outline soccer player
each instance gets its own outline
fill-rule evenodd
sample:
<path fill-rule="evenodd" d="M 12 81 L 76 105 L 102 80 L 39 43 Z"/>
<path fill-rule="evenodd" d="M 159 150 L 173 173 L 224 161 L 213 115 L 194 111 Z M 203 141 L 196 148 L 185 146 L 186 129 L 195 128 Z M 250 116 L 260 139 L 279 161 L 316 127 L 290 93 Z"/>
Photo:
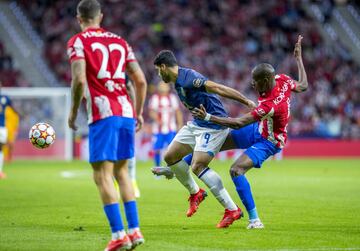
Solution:
<path fill-rule="evenodd" d="M 190 192 L 190 206 L 187 212 L 187 216 L 190 217 L 197 211 L 199 205 L 205 198 L 207 194 L 204 190 L 199 187 L 191 175 L 187 163 L 181 158 L 194 151 L 194 154 L 191 166 L 193 171 L 208 187 L 216 198 L 226 210 L 223 218 L 217 226 L 220 228 L 227 227 L 242 216 L 242 211 L 237 207 L 224 187 L 220 176 L 213 170 L 207 167 L 215 155 L 220 149 L 228 133 L 228 128 L 206 121 L 196 119 L 186 124 L 177 134 L 165 154 L 164 159 L 167 164 L 176 175 L 176 177 L 180 182 Z M 235 100 L 250 107 L 255 107 L 255 104 L 237 91 L 233 89 L 209 80 L 199 73 L 191 69 L 185 68 L 178 66 L 177 61 L 173 53 L 168 50 L 163 50 L 154 58 L 154 63 L 159 75 L 164 82 L 174 84 L 177 93 L 181 101 L 187 109 L 191 110 L 203 104 L 211 113 L 221 117 L 227 117 L 227 113 L 216 94 L 228 98 Z"/>
<path fill-rule="evenodd" d="M 176 131 L 180 129 L 183 125 L 183 118 L 182 113 L 179 106 L 179 103 L 175 95 L 170 92 L 170 86 L 164 82 L 160 82 L 157 87 L 158 90 L 157 93 L 153 94 L 149 102 L 149 114 L 152 120 L 153 145 L 155 167 L 160 167 L 161 161 L 161 151 L 163 148 L 171 143 L 176 134 Z"/>
<path fill-rule="evenodd" d="M 231 132 L 231 137 L 229 141 L 232 145 L 230 148 L 245 148 L 247 149 L 235 162 L 230 169 L 230 173 L 238 194 L 247 210 L 250 218 L 248 228 L 264 228 L 259 218 L 249 183 L 244 174 L 253 167 L 260 168 L 262 163 L 269 157 L 281 151 L 287 140 L 287 128 L 290 117 L 290 102 L 291 92 L 301 93 L 308 89 L 308 85 L 306 72 L 303 64 L 301 44 L 302 36 L 299 36 L 294 51 L 299 73 L 299 80 L 296 81 L 284 74 L 280 74 L 276 75 L 274 69 L 270 64 L 264 63 L 257 65 L 252 71 L 252 85 L 259 94 L 258 105 L 254 110 L 238 118 L 226 118 L 207 113 L 205 106 L 201 105 L 192 111 L 194 117 L 220 125 L 237 129 Z M 228 150 L 230 145 L 224 145 L 224 150 Z"/>
<path fill-rule="evenodd" d="M 8 135 L 7 140 L 7 144 L 3 147 L 3 151 L 5 162 L 8 161 L 12 161 L 12 157 L 14 148 L 15 141 L 17 137 L 19 125 L 20 118 L 18 113 L 16 112 L 12 106 L 7 106 L 6 110 L 5 111 L 5 125 L 7 129 Z"/>
<path fill-rule="evenodd" d="M 5 143 L 6 145 L 8 138 L 8 132 L 6 127 L 5 126 L 5 112 L 8 107 L 11 107 L 11 101 L 8 96 L 2 95 L 0 93 L 0 179 L 2 179 L 6 178 L 6 174 L 3 171 L 4 161 L 4 157 L 2 149 Z M 0 83 L 0 91 L 1 89 L 1 81 Z"/>
<path fill-rule="evenodd" d="M 112 233 L 112 238 L 105 250 L 110 251 L 131 249 L 144 242 L 139 226 L 138 212 L 133 189 L 128 173 L 128 160 L 134 156 L 134 142 L 135 126 L 138 131 L 143 123 L 143 106 L 146 94 L 146 80 L 131 48 L 123 38 L 100 27 L 103 16 L 99 2 L 95 0 L 81 0 L 77 7 L 77 19 L 82 31 L 71 38 L 68 42 L 68 54 L 71 63 L 72 81 L 72 104 L 68 122 L 70 128 L 77 130 L 75 122 L 80 104 L 84 94 L 87 104 L 87 108 L 89 128 L 89 139 L 90 161 L 93 171 L 94 182 L 97 186 Z M 113 183 L 114 176 L 119 185 L 129 230 L 125 232 L 119 209 L 118 194 Z M 134 108 L 126 90 L 125 81 L 125 70 L 133 82 L 136 90 L 136 103 Z"/>

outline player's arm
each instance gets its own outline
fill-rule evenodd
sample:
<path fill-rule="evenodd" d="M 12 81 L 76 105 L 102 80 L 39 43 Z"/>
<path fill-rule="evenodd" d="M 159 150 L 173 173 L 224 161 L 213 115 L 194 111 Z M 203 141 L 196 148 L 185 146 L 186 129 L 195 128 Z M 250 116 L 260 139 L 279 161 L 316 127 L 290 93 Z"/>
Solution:
<path fill-rule="evenodd" d="M 181 130 L 179 129 L 183 127 L 183 116 L 182 112 L 180 108 L 177 108 L 175 112 L 176 118 L 177 130 Z"/>
<path fill-rule="evenodd" d="M 299 79 L 296 84 L 295 90 L 294 88 L 293 91 L 295 92 L 303 92 L 307 90 L 308 86 L 307 75 L 304 66 L 302 58 L 302 54 L 301 41 L 303 37 L 300 35 L 299 35 L 297 43 L 295 44 L 294 55 L 296 59 L 298 69 Z"/>
<path fill-rule="evenodd" d="M 84 86 L 86 83 L 86 64 L 84 59 L 79 59 L 72 62 L 71 65 L 72 82 L 71 87 L 71 101 L 72 99 L 71 105 L 71 109 L 69 117 L 68 122 L 69 127 L 75 130 L 77 129 L 75 122 L 81 102 L 82 98 L 83 98 Z"/>
<path fill-rule="evenodd" d="M 126 70 L 128 75 L 134 84 L 135 88 L 135 106 L 137 117 L 137 126 L 136 131 L 140 130 L 144 121 L 142 116 L 143 112 L 143 108 L 146 96 L 147 84 L 144 74 L 137 61 L 132 61 L 127 64 L 127 66 Z"/>
<path fill-rule="evenodd" d="M 200 108 L 194 108 L 192 111 L 193 116 L 199 119 L 200 119 L 208 121 L 224 126 L 229 127 L 233 129 L 238 129 L 243 127 L 249 124 L 256 122 L 256 120 L 252 114 L 251 112 L 247 113 L 244 115 L 238 118 L 224 117 L 220 117 L 208 114 L 206 111 L 205 107 L 202 105 L 200 105 Z"/>
<path fill-rule="evenodd" d="M 214 82 L 209 80 L 207 80 L 205 84 L 205 88 L 207 92 L 212 93 L 218 94 L 220 96 L 234 100 L 239 102 L 249 107 L 250 108 L 255 108 L 256 106 L 254 102 L 247 98 L 242 94 L 238 91 L 232 88 Z"/>
<path fill-rule="evenodd" d="M 130 98 L 135 105 L 136 99 L 135 94 L 135 90 L 130 80 L 127 80 L 126 84 L 126 88 Z"/>

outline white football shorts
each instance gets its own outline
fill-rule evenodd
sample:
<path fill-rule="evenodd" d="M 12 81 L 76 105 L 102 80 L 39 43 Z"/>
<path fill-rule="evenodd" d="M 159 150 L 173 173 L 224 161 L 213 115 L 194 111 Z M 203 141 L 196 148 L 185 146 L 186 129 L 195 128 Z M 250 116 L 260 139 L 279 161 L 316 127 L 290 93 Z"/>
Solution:
<path fill-rule="evenodd" d="M 1 144 L 5 144 L 7 142 L 8 132 L 6 127 L 0 127 L 0 142 Z"/>
<path fill-rule="evenodd" d="M 180 130 L 175 136 L 174 141 L 191 146 L 195 151 L 206 152 L 213 156 L 219 152 L 222 146 L 226 139 L 229 132 L 229 128 L 223 129 L 214 129 L 197 126 L 197 125 L 190 121 L 191 122 L 187 122 L 187 125 L 183 126 Z"/>

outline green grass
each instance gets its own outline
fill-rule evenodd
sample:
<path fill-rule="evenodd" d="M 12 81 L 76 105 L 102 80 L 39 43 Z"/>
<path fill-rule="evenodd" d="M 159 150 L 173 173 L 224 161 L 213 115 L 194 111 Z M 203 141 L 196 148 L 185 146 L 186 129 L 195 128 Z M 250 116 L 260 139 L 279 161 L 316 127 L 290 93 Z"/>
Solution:
<path fill-rule="evenodd" d="M 152 163 L 138 163 L 138 180 L 142 195 L 138 201 L 140 213 L 142 230 L 147 242 L 136 250 L 157 251 L 183 251 L 262 250 L 360 250 L 360 160 L 298 160 L 271 161 L 266 163 L 261 170 L 251 170 L 248 175 L 260 215 L 266 228 L 262 230 L 246 230 L 247 220 L 243 219 L 234 223 L 229 229 L 221 230 L 215 228 L 216 223 L 221 219 L 223 210 L 213 197 L 209 196 L 201 206 L 197 214 L 190 218 L 184 216 L 187 209 L 187 193 L 176 180 L 155 179 L 149 172 Z M 109 238 L 110 234 L 97 191 L 93 183 L 89 164 L 82 162 L 41 162 L 23 161 L 13 163 L 5 167 L 8 178 L 0 181 L 0 250 L 13 251 L 40 251 L 103 250 Z M 242 206 L 228 174 L 229 162 L 216 162 L 210 165 L 218 171 L 234 200 Z M 63 171 L 73 171 L 77 176 L 65 179 L 59 174 Z"/>

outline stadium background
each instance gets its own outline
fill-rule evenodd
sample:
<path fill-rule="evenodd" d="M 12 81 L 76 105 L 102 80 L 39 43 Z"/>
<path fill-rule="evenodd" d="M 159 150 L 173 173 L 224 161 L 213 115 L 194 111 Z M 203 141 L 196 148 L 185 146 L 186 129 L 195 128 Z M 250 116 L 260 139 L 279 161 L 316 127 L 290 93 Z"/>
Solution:
<path fill-rule="evenodd" d="M 181 65 L 195 68 L 212 79 L 236 88 L 255 100 L 257 96 L 249 86 L 251 68 L 260 61 L 274 63 L 276 70 L 297 78 L 296 65 L 292 55 L 293 47 L 298 34 L 303 34 L 303 55 L 310 85 L 307 92 L 293 96 L 291 109 L 292 117 L 289 127 L 290 138 L 282 161 L 267 161 L 261 170 L 253 170 L 247 174 L 253 190 L 260 216 L 266 227 L 263 231 L 246 231 L 247 219 L 237 222 L 227 230 L 219 231 L 215 227 L 223 210 L 210 195 L 195 218 L 185 218 L 187 192 L 177 182 L 153 178 L 149 170 L 153 165 L 151 161 L 138 161 L 137 174 L 141 195 L 138 201 L 142 230 L 147 242 L 137 250 L 158 251 L 235 251 L 240 250 L 263 251 L 349 251 L 360 250 L 360 189 L 359 185 L 360 129 L 360 7 L 358 1 L 237 0 L 103 0 L 104 27 L 125 37 L 133 47 L 149 83 L 149 96 L 154 92 L 158 79 L 152 65 L 153 58 L 160 49 L 168 48 L 175 51 Z M 0 181 L 0 251 L 49 251 L 102 250 L 108 241 L 109 233 L 87 161 L 64 161 L 66 148 L 66 124 L 67 116 L 66 99 L 70 84 L 70 69 L 66 53 L 66 40 L 80 30 L 74 17 L 77 1 L 25 0 L 12 1 L 4 0 L 0 2 L 0 79 L 3 92 L 9 93 L 20 116 L 18 134 L 13 161 L 6 163 L 4 170 L 9 177 Z M 47 150 L 36 150 L 28 141 L 28 130 L 35 122 L 46 121 L 53 125 L 57 133 L 56 143 Z M 237 156 L 237 151 L 219 156 L 211 165 L 223 179 L 224 185 L 237 203 L 242 206 L 228 173 L 232 160 L 223 160 Z M 81 128 L 74 136 L 74 155 L 79 158 L 86 150 L 84 143 L 87 133 L 86 117 L 83 110 L 78 122 Z M 138 159 L 148 159 L 151 142 L 151 127 L 147 124 L 137 138 Z M 236 103 L 225 101 L 231 116 L 238 116 L 245 111 Z M 185 119 L 190 119 L 189 113 L 184 110 Z M 9 121 L 18 121 L 14 115 Z"/>
<path fill-rule="evenodd" d="M 174 50 L 181 65 L 192 67 L 210 78 L 237 89 L 256 100 L 256 95 L 250 87 L 250 70 L 257 62 L 271 62 L 278 72 L 297 77 L 296 63 L 292 54 L 293 46 L 298 33 L 304 36 L 303 53 L 310 86 L 307 92 L 292 99 L 292 121 L 289 127 L 290 143 L 284 155 L 310 155 L 319 147 L 307 148 L 303 145 L 320 146 L 320 150 L 328 148 L 330 153 L 318 151 L 318 155 L 344 155 L 355 156 L 359 155 L 360 123 L 360 69 L 359 65 L 360 33 L 359 7 L 356 2 L 338 1 L 227 1 L 188 1 L 184 0 L 172 1 L 128 1 L 104 0 L 103 5 L 104 19 L 103 26 L 125 37 L 133 47 L 149 83 L 149 95 L 154 92 L 158 78 L 152 64 L 153 57 L 160 49 L 167 48 Z M 0 78 L 3 86 L 36 87 L 69 87 L 71 79 L 66 51 L 66 41 L 80 29 L 75 19 L 76 1 L 49 1 L 45 0 L 31 1 L 24 1 L 3 2 L 2 25 L 6 25 L 5 19 L 11 23 L 11 15 L 17 16 L 11 26 L 23 26 L 23 32 L 39 49 L 42 62 L 36 69 L 28 71 L 23 68 L 24 62 L 34 60 L 30 57 L 20 57 L 13 50 L 22 50 L 23 43 L 17 43 L 16 39 L 21 36 L 14 36 L 4 33 L 0 42 Z M 19 111 L 21 120 L 18 140 L 26 139 L 29 126 L 39 120 L 49 118 L 49 113 L 53 113 L 43 101 L 31 100 L 32 105 L 14 102 L 15 108 Z M 87 127 L 83 111 L 80 122 L 81 129 L 76 136 L 75 154 L 80 155 L 81 138 L 87 134 Z M 146 126 L 142 133 L 138 135 L 138 142 L 146 149 L 150 149 L 151 137 L 150 127 Z M 244 112 L 243 107 L 231 101 L 225 101 L 231 116 L 238 116 Z M 340 145 L 324 143 L 323 139 L 343 140 Z M 20 48 L 8 46 L 9 37 Z M 46 77 L 40 81 L 36 75 L 40 73 Z M 184 110 L 185 118 L 190 119 L 189 113 Z M 145 111 L 145 121 L 149 120 Z M 33 112 L 32 107 L 36 107 L 36 113 Z M 308 139 L 314 140 L 310 145 Z M 61 130 L 58 139 L 62 138 Z"/>

